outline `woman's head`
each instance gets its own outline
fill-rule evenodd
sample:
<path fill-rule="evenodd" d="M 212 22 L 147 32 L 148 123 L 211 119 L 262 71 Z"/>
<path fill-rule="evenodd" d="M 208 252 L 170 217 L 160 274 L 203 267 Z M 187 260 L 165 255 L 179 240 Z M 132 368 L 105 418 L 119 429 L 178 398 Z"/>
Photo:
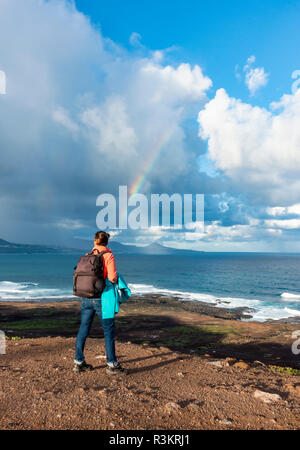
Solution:
<path fill-rule="evenodd" d="M 100 245 L 105 246 L 108 244 L 108 240 L 110 236 L 110 234 L 103 231 L 99 231 L 95 233 L 94 242 L 95 245 Z"/>

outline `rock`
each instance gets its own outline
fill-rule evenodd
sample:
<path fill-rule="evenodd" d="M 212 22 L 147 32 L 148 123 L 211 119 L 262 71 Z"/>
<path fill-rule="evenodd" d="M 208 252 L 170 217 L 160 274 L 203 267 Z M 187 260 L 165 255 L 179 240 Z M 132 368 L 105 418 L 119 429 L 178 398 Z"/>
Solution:
<path fill-rule="evenodd" d="M 290 392 L 296 394 L 296 395 L 300 395 L 300 384 L 286 384 L 284 387 Z"/>
<path fill-rule="evenodd" d="M 106 394 L 106 389 L 93 389 L 93 393 L 100 396 L 105 396 Z"/>
<path fill-rule="evenodd" d="M 159 347 L 159 350 L 169 352 L 170 351 L 169 348 L 163 347 Z"/>
<path fill-rule="evenodd" d="M 226 361 L 212 361 L 210 362 L 209 363 L 209 364 L 214 366 L 217 367 L 221 368 L 229 366 L 229 363 Z"/>
<path fill-rule="evenodd" d="M 199 411 L 201 407 L 202 406 L 197 403 L 190 403 L 187 405 L 187 409 L 193 412 L 199 412 Z"/>
<path fill-rule="evenodd" d="M 180 377 L 184 377 L 184 374 L 182 372 L 178 372 L 177 376 L 178 375 Z"/>
<path fill-rule="evenodd" d="M 246 363 L 243 361 L 239 361 L 235 363 L 234 362 L 233 366 L 236 367 L 243 369 L 248 369 L 250 366 Z"/>
<path fill-rule="evenodd" d="M 237 361 L 237 359 L 233 357 L 226 357 L 225 360 L 226 361 L 230 364 L 232 364 Z"/>
<path fill-rule="evenodd" d="M 104 355 L 99 355 L 94 358 L 98 359 L 104 359 L 107 357 Z"/>
<path fill-rule="evenodd" d="M 46 395 L 46 399 L 48 397 L 50 397 L 50 398 L 54 396 L 54 393 L 51 391 L 46 391 L 44 394 L 45 397 Z"/>
<path fill-rule="evenodd" d="M 38 395 L 39 394 L 44 394 L 46 391 L 43 389 L 36 389 L 32 391 L 35 392 L 33 393 Z"/>
<path fill-rule="evenodd" d="M 294 385 L 292 384 L 287 384 L 283 386 L 288 390 L 292 392 L 293 390 L 294 392 Z"/>
<path fill-rule="evenodd" d="M 254 393 L 254 398 L 258 399 L 264 402 L 265 403 L 269 403 L 276 402 L 281 400 L 281 398 L 278 394 L 274 394 L 258 390 L 257 389 Z"/>
<path fill-rule="evenodd" d="M 82 387 L 78 387 L 76 390 L 76 392 L 80 393 L 84 393 L 85 391 L 86 390 Z"/>
<path fill-rule="evenodd" d="M 165 406 L 165 410 L 169 413 L 176 412 L 180 410 L 181 409 L 180 405 L 174 402 L 168 402 Z"/>
<path fill-rule="evenodd" d="M 262 362 L 258 360 L 255 360 L 254 363 L 255 365 L 260 366 L 264 366 L 266 365 Z"/>
<path fill-rule="evenodd" d="M 230 419 L 221 419 L 223 420 L 218 420 L 219 424 L 224 425 L 232 425 L 232 422 L 234 422 Z"/>

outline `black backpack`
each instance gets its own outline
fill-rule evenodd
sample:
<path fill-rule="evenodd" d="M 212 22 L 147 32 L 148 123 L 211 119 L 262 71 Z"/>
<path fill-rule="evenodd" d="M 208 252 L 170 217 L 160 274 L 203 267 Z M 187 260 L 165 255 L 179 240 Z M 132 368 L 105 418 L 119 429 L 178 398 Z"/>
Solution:
<path fill-rule="evenodd" d="M 88 253 L 85 255 L 80 257 L 77 265 L 74 269 L 73 282 L 73 295 L 80 297 L 87 298 L 100 298 L 105 286 L 105 281 L 103 275 L 103 270 L 104 266 L 103 261 L 103 254 L 109 252 L 107 251 L 98 252 L 98 254 L 93 254 L 93 252 Z"/>

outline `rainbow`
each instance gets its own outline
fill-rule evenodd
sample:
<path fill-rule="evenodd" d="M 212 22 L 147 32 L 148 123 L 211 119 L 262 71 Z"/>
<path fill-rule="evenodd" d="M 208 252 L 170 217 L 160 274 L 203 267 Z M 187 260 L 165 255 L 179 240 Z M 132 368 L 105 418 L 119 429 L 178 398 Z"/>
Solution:
<path fill-rule="evenodd" d="M 130 195 L 136 194 L 142 190 L 148 182 L 148 177 L 154 166 L 164 146 L 170 138 L 173 132 L 174 128 L 173 126 L 164 131 L 157 139 L 154 144 L 152 148 L 144 162 L 141 172 L 130 186 L 129 191 Z"/>

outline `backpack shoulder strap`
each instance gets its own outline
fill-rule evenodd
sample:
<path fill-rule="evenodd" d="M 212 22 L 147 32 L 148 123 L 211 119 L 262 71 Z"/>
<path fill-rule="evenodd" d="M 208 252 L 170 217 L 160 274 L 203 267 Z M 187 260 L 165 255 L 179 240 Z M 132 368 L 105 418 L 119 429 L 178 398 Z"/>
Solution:
<path fill-rule="evenodd" d="M 90 255 L 94 255 L 95 254 L 94 251 L 97 251 L 99 256 L 100 253 L 103 253 L 98 250 L 99 249 L 93 248 L 93 250 L 85 254 L 87 255 L 85 256 Z"/>
<path fill-rule="evenodd" d="M 99 252 L 99 256 L 100 254 L 101 256 L 106 253 L 111 253 L 107 250 L 101 252 Z"/>
<path fill-rule="evenodd" d="M 97 250 L 98 254 L 100 253 L 98 249 L 94 249 L 93 250 L 89 252 L 85 254 L 85 256 L 89 256 L 94 254 L 94 252 L 93 254 L 94 250 Z"/>
<path fill-rule="evenodd" d="M 95 254 L 93 253 L 95 249 L 98 253 L 98 256 L 101 256 L 106 253 L 110 253 L 108 250 L 102 251 L 101 252 L 97 249 L 95 248 L 90 252 L 85 255 L 91 255 Z"/>

